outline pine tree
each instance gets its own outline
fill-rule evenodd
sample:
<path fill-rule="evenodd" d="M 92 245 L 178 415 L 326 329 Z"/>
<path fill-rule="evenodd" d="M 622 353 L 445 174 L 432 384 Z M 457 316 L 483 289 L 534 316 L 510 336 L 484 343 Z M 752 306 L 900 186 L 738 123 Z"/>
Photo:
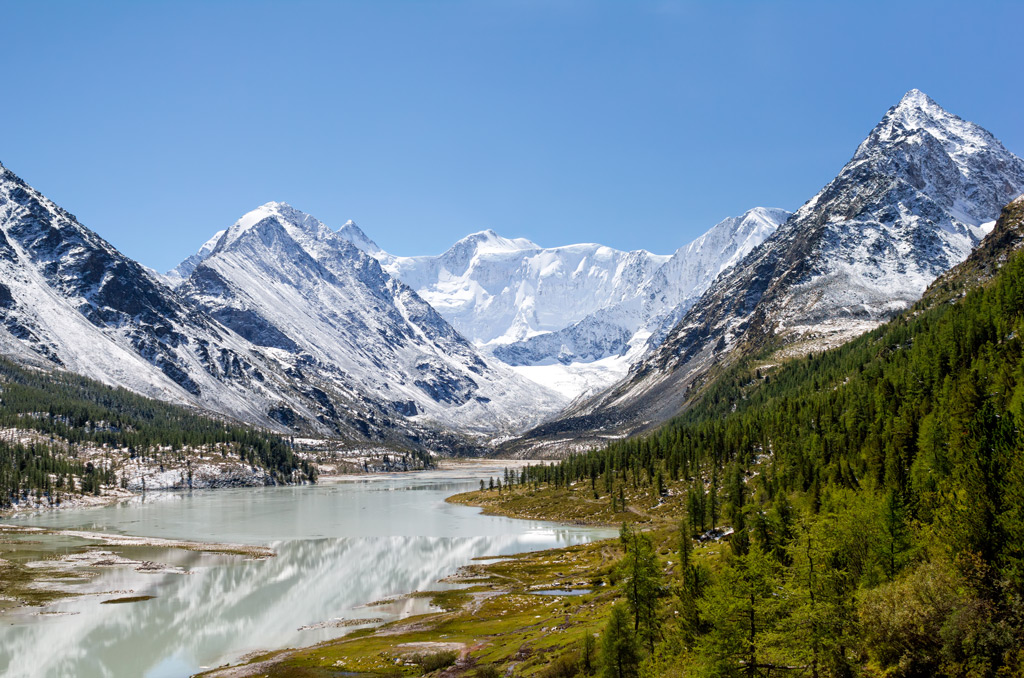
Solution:
<path fill-rule="evenodd" d="M 701 616 L 710 625 L 710 631 L 700 639 L 698 646 L 699 660 L 708 675 L 733 676 L 757 676 L 777 666 L 772 644 L 774 632 L 787 602 L 784 597 L 780 597 L 781 581 L 778 564 L 755 546 L 745 556 L 733 556 L 699 604 Z"/>
<path fill-rule="evenodd" d="M 697 605 L 699 596 L 697 568 L 693 561 L 693 543 L 690 534 L 689 522 L 685 516 L 681 522 L 678 536 L 679 542 L 679 563 L 680 583 L 678 595 L 680 611 L 679 620 L 684 643 L 690 645 L 693 641 L 699 629 L 699 614 Z"/>
<path fill-rule="evenodd" d="M 639 640 L 645 644 L 651 653 L 654 649 L 654 644 L 660 633 L 660 619 L 658 614 L 659 602 L 662 587 L 654 547 L 648 534 L 632 532 L 624 525 L 621 537 L 624 541 L 628 540 L 626 555 L 620 567 L 623 575 L 623 589 L 629 608 L 634 620 L 634 630 Z"/>
<path fill-rule="evenodd" d="M 612 606 L 601 640 L 601 648 L 602 678 L 635 678 L 639 676 L 640 657 L 634 632 L 630 624 L 629 613 L 624 602 L 620 601 Z"/>
<path fill-rule="evenodd" d="M 885 498 L 882 511 L 882 527 L 881 531 L 883 552 L 881 556 L 883 568 L 890 580 L 894 579 L 897 573 L 902 567 L 903 555 L 910 545 L 910 535 L 903 503 L 895 491 L 889 491 Z"/>

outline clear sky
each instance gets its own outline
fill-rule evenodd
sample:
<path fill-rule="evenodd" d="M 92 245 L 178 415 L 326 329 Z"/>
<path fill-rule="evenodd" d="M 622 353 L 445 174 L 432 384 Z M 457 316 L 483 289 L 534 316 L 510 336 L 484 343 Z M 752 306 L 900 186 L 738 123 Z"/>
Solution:
<path fill-rule="evenodd" d="M 247 211 L 269 200 L 286 201 L 337 228 L 351 217 L 385 249 L 399 255 L 440 253 L 461 236 L 487 228 L 549 246 L 585 241 L 668 254 L 724 217 L 761 205 L 795 209 L 833 177 L 881 116 L 911 87 L 923 90 L 952 112 L 985 126 L 1018 155 L 1024 154 L 1024 81 L 1019 38 L 1024 2 L 815 2 L 506 0 L 366 1 L 256 0 L 54 2 L 3 3 L 4 64 L 0 106 L 0 161 L 127 254 L 163 272 Z"/>

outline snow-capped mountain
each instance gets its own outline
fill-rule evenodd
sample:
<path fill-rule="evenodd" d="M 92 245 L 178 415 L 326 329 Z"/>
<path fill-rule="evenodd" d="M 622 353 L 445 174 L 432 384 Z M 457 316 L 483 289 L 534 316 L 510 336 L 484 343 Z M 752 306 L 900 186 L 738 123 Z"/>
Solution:
<path fill-rule="evenodd" d="M 176 286 L 189 277 L 198 265 L 209 256 L 226 231 L 226 230 L 219 231 L 203 245 L 195 254 L 191 255 L 184 260 L 177 266 L 166 273 L 163 277 L 166 282 L 172 286 Z"/>
<path fill-rule="evenodd" d="M 491 346 L 510 343 L 561 329 L 605 306 L 633 297 L 639 288 L 669 258 L 644 251 L 625 252 L 596 244 L 581 244 L 544 249 L 524 238 L 508 239 L 488 230 L 467 236 L 439 256 L 396 257 L 380 252 L 374 253 L 381 261 L 384 268 L 414 289 L 468 339 L 478 345 Z"/>
<path fill-rule="evenodd" d="M 644 299 L 646 311 L 645 326 L 652 333 L 647 342 L 648 347 L 654 348 L 661 344 L 667 334 L 711 285 L 719 275 L 738 264 L 747 254 L 773 234 L 793 213 L 783 209 L 756 207 L 737 217 L 727 218 L 687 245 L 677 250 L 670 259 L 641 290 L 640 297 Z"/>
<path fill-rule="evenodd" d="M 999 214 L 1001 207 L 1024 191 L 1024 164 L 987 131 L 948 112 L 918 90 L 911 90 L 883 117 L 837 176 L 761 245 L 716 281 L 667 336 L 658 350 L 633 367 L 627 380 L 571 410 L 561 419 L 529 435 L 538 445 L 569 430 L 593 429 L 617 433 L 642 429 L 674 416 L 694 392 L 689 389 L 712 365 L 771 346 L 784 346 L 781 356 L 828 348 L 873 327 L 913 303 L 939 274 L 965 259 Z"/>
<path fill-rule="evenodd" d="M 382 249 L 373 241 L 358 227 L 354 221 L 349 220 L 339 229 L 338 234 L 345 239 L 361 250 L 372 256 L 386 256 Z"/>
<path fill-rule="evenodd" d="M 367 435 L 382 440 L 396 432 L 385 423 L 388 411 L 362 402 L 353 393 L 313 393 L 314 385 L 295 381 L 284 372 L 295 367 L 295 361 L 269 358 L 244 339 L 206 315 L 185 304 L 145 268 L 125 256 L 4 167 L 0 166 L 0 353 L 43 368 L 61 367 L 111 385 L 121 386 L 158 399 L 190 405 L 283 431 L 302 423 L 304 430 L 346 435 Z M 320 400 L 332 400 L 347 413 L 327 422 Z"/>
<path fill-rule="evenodd" d="M 784 210 L 756 208 L 739 217 L 727 219 L 668 258 L 643 251 L 625 252 L 591 243 L 544 249 L 525 239 L 508 239 L 488 230 L 465 237 L 440 256 L 396 257 L 385 252 L 351 223 L 341 234 L 360 248 L 380 260 L 384 268 L 407 283 L 472 342 L 528 378 L 572 398 L 601 390 L 625 376 L 628 366 L 647 350 L 651 334 L 662 336 L 722 270 L 732 265 L 767 237 L 790 214 Z"/>
<path fill-rule="evenodd" d="M 464 432 L 503 432 L 557 409 L 561 400 L 499 368 L 493 369 L 413 292 L 381 271 L 379 265 L 311 218 L 281 207 L 291 218 L 288 229 L 307 238 L 299 249 L 278 222 L 255 214 L 226 231 L 176 270 L 191 272 L 183 287 L 198 295 L 202 289 L 221 322 L 164 284 L 161 278 L 125 256 L 5 168 L 0 165 L 0 354 L 46 369 L 58 367 L 163 400 L 188 405 L 283 432 L 304 432 L 367 441 L 450 449 L 465 444 Z M 261 286 L 258 276 L 248 281 L 246 293 L 269 303 L 289 303 L 296 324 L 281 326 L 321 341 L 319 322 L 340 317 L 351 322 L 347 336 L 364 349 L 362 355 L 380 363 L 376 382 L 350 364 L 303 350 L 304 343 L 266 322 L 259 306 L 211 302 L 220 294 L 229 299 L 247 298 L 232 287 L 233 278 L 255 270 L 237 254 L 246 247 L 266 265 L 272 253 L 294 255 L 277 260 L 277 275 Z M 370 305 L 365 308 L 339 306 L 341 299 L 332 289 L 345 265 L 353 267 L 345 284 L 365 283 L 358 300 Z M 284 291 L 289 276 L 307 288 Z M 315 297 L 333 305 L 325 309 L 309 304 Z M 403 361 L 410 373 L 398 373 L 391 363 Z M 416 351 L 421 342 L 431 344 L 430 350 Z M 322 266 L 314 257 L 336 259 Z M 332 240 L 343 243 L 341 257 Z M 437 428 L 438 421 L 459 430 Z"/>
<path fill-rule="evenodd" d="M 565 403 L 560 397 L 517 376 L 499 363 L 483 356 L 408 286 L 386 273 L 374 258 L 350 242 L 361 233 L 351 222 L 337 233 L 314 218 L 282 203 L 268 203 L 242 217 L 199 255 L 190 274 L 177 289 L 182 296 L 254 344 L 277 354 L 301 356 L 304 366 L 298 369 L 391 406 L 406 417 L 449 427 L 464 433 L 512 432 L 555 412 Z M 364 248 L 373 244 L 364 237 Z"/>
<path fill-rule="evenodd" d="M 539 365 L 553 358 L 563 364 L 585 363 L 614 356 L 624 359 L 628 364 L 640 357 L 648 348 L 656 346 L 721 272 L 733 266 L 771 234 L 791 213 L 781 209 L 757 207 L 738 217 L 727 218 L 687 245 L 680 248 L 660 266 L 626 299 L 603 307 L 563 329 L 493 348 L 495 356 L 512 365 Z"/>

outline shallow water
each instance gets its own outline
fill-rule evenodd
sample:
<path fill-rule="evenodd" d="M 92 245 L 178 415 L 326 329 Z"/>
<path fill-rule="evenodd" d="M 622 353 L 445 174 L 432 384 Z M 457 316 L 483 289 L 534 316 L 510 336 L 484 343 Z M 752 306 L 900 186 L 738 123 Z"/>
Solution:
<path fill-rule="evenodd" d="M 365 604 L 417 590 L 446 588 L 436 582 L 476 558 L 563 546 L 615 535 L 613 531 L 480 515 L 478 509 L 444 503 L 445 496 L 478 487 L 488 469 L 464 468 L 410 475 L 376 477 L 312 486 L 159 493 L 114 506 L 43 514 L 11 520 L 16 524 L 188 540 L 270 545 L 279 555 L 257 562 L 237 557 L 144 547 L 110 547 L 111 551 L 138 560 L 152 560 L 185 568 L 188 573 L 142 574 L 129 567 L 97 568 L 98 575 L 81 587 L 90 594 L 62 602 L 40 609 L 0 614 L 0 676 L 112 676 L 179 677 L 236 660 L 253 651 L 311 644 L 345 634 L 355 619 L 388 619 L 425 611 L 426 599 L 410 599 L 384 606 Z M 104 606 L 105 599 L 149 595 L 154 599 Z M 69 548 L 68 538 L 54 538 L 54 553 Z"/>

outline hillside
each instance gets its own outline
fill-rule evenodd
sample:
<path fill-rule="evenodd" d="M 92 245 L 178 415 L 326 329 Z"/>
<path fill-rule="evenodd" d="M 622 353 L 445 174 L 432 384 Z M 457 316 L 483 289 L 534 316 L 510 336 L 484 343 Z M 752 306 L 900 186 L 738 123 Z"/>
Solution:
<path fill-rule="evenodd" d="M 67 372 L 26 369 L 0 358 L 0 509 L 46 508 L 78 503 L 85 497 L 124 496 L 131 490 L 273 484 L 315 481 L 318 469 L 308 458 L 296 453 L 290 441 L 278 435 L 140 396 L 125 389 L 110 387 Z"/>
<path fill-rule="evenodd" d="M 1024 200 L 1011 202 L 977 252 L 934 284 L 919 303 L 895 319 L 841 347 L 774 365 L 766 351 L 727 370 L 690 410 L 653 433 L 569 458 L 557 465 L 531 467 L 504 492 L 478 492 L 461 499 L 514 515 L 646 521 L 662 536 L 668 525 L 681 525 L 681 539 L 729 543 L 716 558 L 702 548 L 695 576 L 673 570 L 674 593 L 663 593 L 656 604 L 661 640 L 645 661 L 659 674 L 697 671 L 701 675 L 741 675 L 753 664 L 773 672 L 810 672 L 822 675 L 1015 675 L 1024 657 L 1024 456 L 1024 256 L 1018 253 L 1024 238 Z"/>
<path fill-rule="evenodd" d="M 1003 206 L 1024 192 L 1024 161 L 1010 153 L 991 133 L 948 112 L 920 91 L 911 90 L 881 118 L 837 176 L 737 265 L 720 276 L 652 354 L 634 366 L 625 380 L 589 401 L 575 405 L 555 420 L 528 433 L 514 451 L 522 455 L 563 451 L 583 441 L 591 444 L 650 429 L 676 415 L 720 370 L 767 348 L 785 349 L 783 355 L 799 355 L 834 347 L 884 322 L 915 303 L 934 279 L 966 258 L 991 227 Z"/>

